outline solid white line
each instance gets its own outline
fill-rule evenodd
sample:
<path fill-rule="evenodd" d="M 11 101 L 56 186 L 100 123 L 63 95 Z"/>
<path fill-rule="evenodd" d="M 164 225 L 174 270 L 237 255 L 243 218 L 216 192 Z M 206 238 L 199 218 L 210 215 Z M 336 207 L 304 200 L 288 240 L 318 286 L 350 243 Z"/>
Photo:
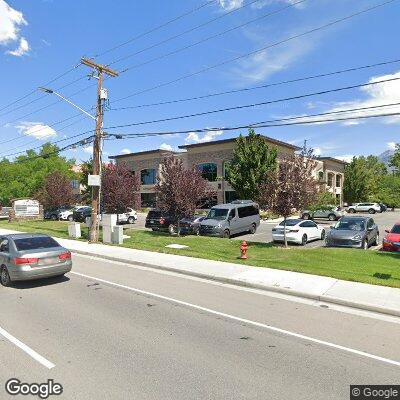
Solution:
<path fill-rule="evenodd" d="M 25 344 L 0 327 L 0 334 L 22 350 L 38 362 L 44 366 L 49 369 L 55 368 L 55 364 L 52 363 L 42 356 Z"/>
<path fill-rule="evenodd" d="M 332 348 L 340 350 L 382 362 L 400 367 L 400 361 L 396 361 L 361 351 L 329 342 L 307 336 L 261 323 L 254 321 L 238 317 L 200 306 L 165 296 L 120 284 L 84 274 L 72 271 L 70 273 L 86 278 L 92 279 L 107 284 L 156 298 L 164 300 L 202 311 L 236 321 L 237 321 L 283 334 Z"/>

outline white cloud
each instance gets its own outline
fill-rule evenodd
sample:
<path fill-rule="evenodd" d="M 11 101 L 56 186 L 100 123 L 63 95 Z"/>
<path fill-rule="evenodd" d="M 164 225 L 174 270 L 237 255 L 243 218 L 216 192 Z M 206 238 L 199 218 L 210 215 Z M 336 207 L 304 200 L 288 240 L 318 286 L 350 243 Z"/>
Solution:
<path fill-rule="evenodd" d="M 20 36 L 20 31 L 21 27 L 27 25 L 27 22 L 24 17 L 22 12 L 16 10 L 9 6 L 5 0 L 0 0 L 0 45 L 6 46 L 14 42 L 19 42 L 18 48 L 12 51 L 8 51 L 7 54 L 16 56 L 20 56 L 27 53 L 29 49 L 29 44 L 26 39 Z"/>
<path fill-rule="evenodd" d="M 93 154 L 93 147 L 91 146 L 86 146 L 88 147 L 83 147 L 83 151 L 88 154 Z"/>
<path fill-rule="evenodd" d="M 23 134 L 27 136 L 31 136 L 37 139 L 44 140 L 51 137 L 57 136 L 57 132 L 51 127 L 40 122 L 21 122 L 20 125 L 15 126 L 18 131 Z"/>
<path fill-rule="evenodd" d="M 28 53 L 30 49 L 30 48 L 29 44 L 25 38 L 21 37 L 20 39 L 19 46 L 14 50 L 7 51 L 6 53 L 15 56 L 20 57 Z"/>
<path fill-rule="evenodd" d="M 219 3 L 221 7 L 225 10 L 230 11 L 237 8 L 241 7 L 243 4 L 244 0 L 219 0 Z"/>
<path fill-rule="evenodd" d="M 185 140 L 186 144 L 193 143 L 200 143 L 209 142 L 213 140 L 214 138 L 223 134 L 223 130 L 217 130 L 213 131 L 211 130 L 206 132 L 205 132 L 203 136 L 202 136 L 195 132 L 189 132 Z"/>
<path fill-rule="evenodd" d="M 315 156 L 319 156 L 323 153 L 322 152 L 321 148 L 317 147 L 316 146 L 313 150 Z"/>
<path fill-rule="evenodd" d="M 250 6 L 252 7 L 250 8 L 256 9 L 260 9 L 264 8 L 264 7 L 276 2 L 285 3 L 294 5 L 295 8 L 301 9 L 305 7 L 305 3 L 303 2 L 299 2 L 299 0 L 261 0 L 263 1 L 258 1 Z"/>
<path fill-rule="evenodd" d="M 350 101 L 337 103 L 334 107 L 331 108 L 327 111 L 338 111 L 348 109 L 371 107 L 379 105 L 395 103 L 399 103 L 400 84 L 400 80 L 395 80 L 364 87 L 360 89 L 361 93 L 364 95 L 364 99 L 357 99 Z M 382 113 L 400 113 L 400 105 L 388 107 L 356 111 L 351 112 L 351 116 L 363 116 L 374 115 Z M 393 74 L 384 75 L 371 78 L 369 83 L 395 78 L 400 78 L 400 71 Z M 400 116 L 392 116 L 384 118 L 383 122 L 389 124 L 400 123 Z M 353 125 L 363 123 L 364 119 L 348 121 L 347 120 L 346 125 Z M 344 118 L 347 114 L 343 114 Z"/>
<path fill-rule="evenodd" d="M 395 150 L 396 148 L 396 142 L 388 142 L 387 145 L 390 150 Z"/>
<path fill-rule="evenodd" d="M 128 148 L 125 148 L 121 150 L 120 153 L 123 154 L 129 154 L 133 152 Z"/>
<path fill-rule="evenodd" d="M 341 156 L 335 156 L 334 158 L 350 163 L 354 157 L 357 157 L 354 155 L 343 155 Z"/>
<path fill-rule="evenodd" d="M 173 151 L 173 147 L 170 145 L 166 143 L 162 143 L 159 147 L 159 149 L 169 151 Z"/>

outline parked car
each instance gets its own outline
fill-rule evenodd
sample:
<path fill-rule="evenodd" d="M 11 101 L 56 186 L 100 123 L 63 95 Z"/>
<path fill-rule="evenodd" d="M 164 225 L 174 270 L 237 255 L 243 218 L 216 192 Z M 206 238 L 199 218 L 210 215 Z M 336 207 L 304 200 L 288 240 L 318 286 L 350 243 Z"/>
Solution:
<path fill-rule="evenodd" d="M 45 219 L 49 219 L 55 221 L 60 219 L 60 214 L 67 211 L 71 211 L 72 209 L 72 207 L 64 206 L 66 207 L 63 207 L 53 208 L 45 211 L 44 213 L 44 217 Z"/>
<path fill-rule="evenodd" d="M 183 234 L 199 234 L 200 224 L 206 217 L 203 215 L 195 215 L 192 217 L 184 218 L 180 220 L 180 233 Z"/>
<path fill-rule="evenodd" d="M 355 217 L 347 216 L 341 218 L 329 232 L 326 237 L 326 245 L 330 247 L 348 247 L 366 249 L 371 245 L 378 245 L 379 241 L 379 230 L 373 219 L 369 217 Z"/>
<path fill-rule="evenodd" d="M 381 211 L 382 212 L 383 212 L 387 211 L 387 207 L 388 209 L 387 205 L 383 204 L 384 203 L 379 203 L 379 204 Z"/>
<path fill-rule="evenodd" d="M 81 207 L 76 207 L 67 209 L 64 210 L 59 212 L 58 217 L 59 220 L 72 221 L 73 221 L 73 214 L 74 210 L 75 210 Z"/>
<path fill-rule="evenodd" d="M 130 208 L 127 208 L 127 211 L 124 213 L 118 214 L 118 221 L 119 223 L 123 223 L 134 224 L 137 219 L 137 213 L 134 209 Z"/>
<path fill-rule="evenodd" d="M 351 213 L 363 212 L 365 213 L 367 212 L 371 214 L 378 213 L 382 212 L 379 203 L 357 203 L 348 207 L 348 212 Z"/>
<path fill-rule="evenodd" d="M 63 275 L 72 269 L 71 253 L 52 238 L 46 235 L 40 234 L 12 234 L 0 236 L 0 281 L 3 286 L 8 286 L 14 281 L 37 279 Z"/>
<path fill-rule="evenodd" d="M 310 219 L 319 218 L 325 218 L 331 221 L 334 221 L 339 219 L 344 215 L 340 207 L 336 206 L 329 205 L 321 209 L 313 211 L 307 210 L 302 211 L 301 216 L 302 219 L 306 219 L 306 220 Z"/>
<path fill-rule="evenodd" d="M 88 206 L 83 206 L 78 208 L 73 211 L 73 220 L 76 222 L 85 222 L 87 217 L 90 217 L 92 212 L 92 207 Z"/>
<path fill-rule="evenodd" d="M 385 230 L 386 234 L 384 238 L 383 237 L 382 248 L 385 251 L 400 251 L 400 222 L 397 222 L 392 228 L 391 230 Z"/>
<path fill-rule="evenodd" d="M 217 205 L 211 208 L 207 216 L 200 222 L 199 235 L 218 236 L 228 238 L 233 234 L 245 232 L 255 233 L 260 223 L 259 205 L 249 200 L 237 200 L 231 203 Z"/>
<path fill-rule="evenodd" d="M 296 243 L 304 246 L 308 242 L 314 240 L 324 240 L 326 233 L 324 228 L 318 225 L 314 221 L 308 220 L 304 221 L 303 219 L 286 219 L 286 238 L 288 242 Z M 281 223 L 280 223 L 272 229 L 272 236 L 274 242 L 284 242 L 285 224 L 283 220 Z"/>
<path fill-rule="evenodd" d="M 151 210 L 150 210 L 146 217 L 145 226 L 146 228 L 150 228 L 154 231 L 166 231 L 170 228 L 169 227 L 173 222 L 173 217 L 160 210 L 155 209 Z"/>

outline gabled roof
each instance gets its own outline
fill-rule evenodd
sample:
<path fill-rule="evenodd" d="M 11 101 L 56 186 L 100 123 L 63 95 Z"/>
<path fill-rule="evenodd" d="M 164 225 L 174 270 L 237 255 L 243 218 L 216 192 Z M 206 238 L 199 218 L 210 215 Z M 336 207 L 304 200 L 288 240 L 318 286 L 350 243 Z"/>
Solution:
<path fill-rule="evenodd" d="M 109 156 L 109 159 L 117 159 L 121 158 L 130 157 L 138 155 L 151 154 L 162 154 L 169 153 L 167 154 L 172 154 L 176 153 L 174 151 L 159 149 L 155 149 L 157 150 L 152 150 L 139 152 L 124 154 Z"/>
<path fill-rule="evenodd" d="M 332 157 L 317 157 L 317 160 L 321 160 L 322 161 L 327 160 L 343 164 L 343 165 L 347 165 L 348 163 L 348 162 Z"/>

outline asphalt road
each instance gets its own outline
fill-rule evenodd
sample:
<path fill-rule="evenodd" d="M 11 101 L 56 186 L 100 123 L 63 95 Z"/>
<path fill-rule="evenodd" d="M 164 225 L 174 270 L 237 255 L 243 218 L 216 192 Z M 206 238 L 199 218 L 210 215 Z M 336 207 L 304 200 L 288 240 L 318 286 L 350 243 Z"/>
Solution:
<path fill-rule="evenodd" d="M 251 234 L 235 235 L 232 239 L 236 239 L 267 243 L 272 242 L 272 228 L 278 224 L 275 222 L 262 221 L 256 233 L 252 235 Z M 398 210 L 394 212 L 390 211 L 373 215 L 367 214 L 355 214 L 361 216 L 363 215 L 372 217 L 378 225 L 381 238 L 383 237 L 386 229 L 390 229 L 396 221 L 400 221 L 400 211 Z M 144 228 L 146 214 L 138 214 L 138 220 L 135 224 L 129 225 L 123 225 L 127 228 L 134 229 L 146 229 Z M 326 228 L 327 232 L 334 223 L 324 219 L 320 219 L 315 221 Z M 323 246 L 324 242 L 320 240 L 307 243 L 306 247 L 310 248 Z"/>
<path fill-rule="evenodd" d="M 65 278 L 22 283 L 10 288 L 0 288 L 1 315 L 0 320 L 0 399 L 13 398 L 5 393 L 4 382 L 15 376 L 25 382 L 44 382 L 50 378 L 63 385 L 62 399 L 256 399 L 335 399 L 349 399 L 349 384 L 399 384 L 400 365 L 400 319 L 349 310 L 339 307 L 332 308 L 309 300 L 296 301 L 281 295 L 216 283 L 169 273 L 81 256 L 73 256 L 74 270 Z"/>

